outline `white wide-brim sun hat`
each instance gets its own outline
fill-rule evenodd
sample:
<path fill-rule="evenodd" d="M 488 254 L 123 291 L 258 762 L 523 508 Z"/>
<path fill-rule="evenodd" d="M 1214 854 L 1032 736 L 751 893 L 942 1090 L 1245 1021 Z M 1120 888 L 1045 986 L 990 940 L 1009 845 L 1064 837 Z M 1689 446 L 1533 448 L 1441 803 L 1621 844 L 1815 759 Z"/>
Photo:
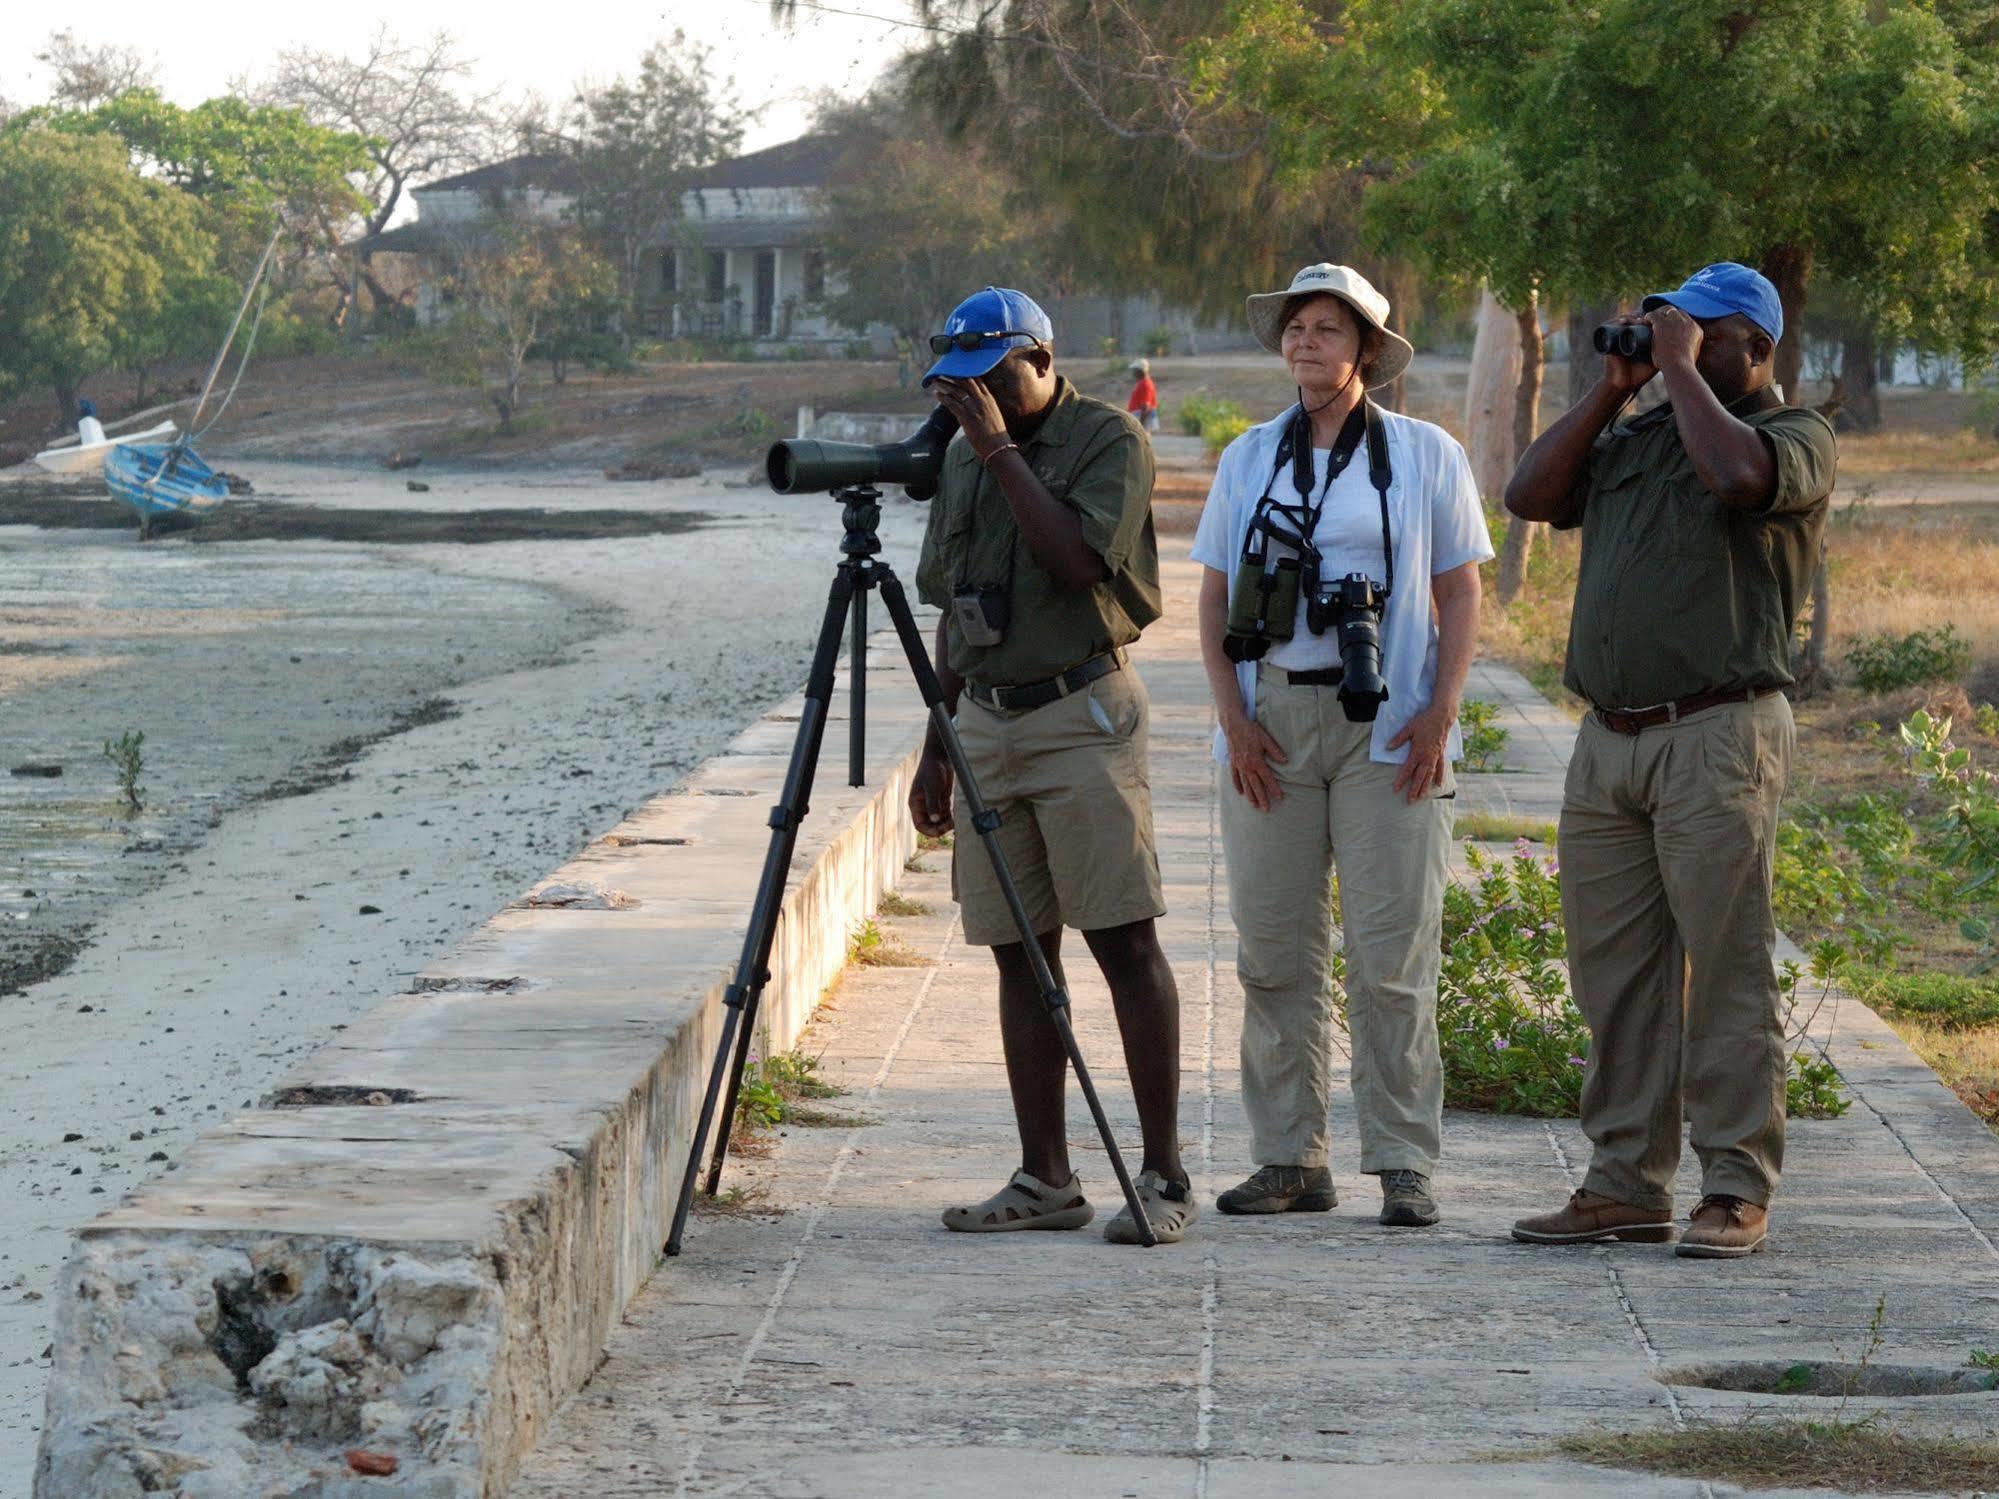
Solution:
<path fill-rule="evenodd" d="M 1301 268 L 1285 290 L 1249 295 L 1246 300 L 1248 324 L 1261 345 L 1272 352 L 1281 354 L 1281 336 L 1286 305 L 1296 298 L 1329 293 L 1347 303 L 1362 323 L 1379 331 L 1383 342 L 1367 378 L 1367 388 L 1379 388 L 1392 382 L 1406 370 L 1414 351 L 1406 339 L 1386 326 L 1391 304 L 1365 277 L 1351 267 L 1322 262 Z"/>

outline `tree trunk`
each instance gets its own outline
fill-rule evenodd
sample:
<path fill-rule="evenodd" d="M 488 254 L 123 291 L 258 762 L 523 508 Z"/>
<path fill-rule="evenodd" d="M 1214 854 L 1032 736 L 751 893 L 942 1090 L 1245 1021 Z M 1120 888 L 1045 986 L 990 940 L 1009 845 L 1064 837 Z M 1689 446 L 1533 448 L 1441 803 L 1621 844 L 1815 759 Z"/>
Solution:
<path fill-rule="evenodd" d="M 1620 305 L 1614 301 L 1571 304 L 1567 326 L 1569 350 L 1567 396 L 1570 407 L 1578 405 L 1602 373 L 1602 357 L 1595 351 L 1592 340 L 1595 328 L 1617 315 Z"/>
<path fill-rule="evenodd" d="M 1537 434 L 1539 399 L 1542 385 L 1545 342 L 1539 321 L 1538 295 L 1530 293 L 1528 305 L 1516 314 L 1520 355 L 1520 366 L 1514 412 L 1513 446 L 1516 455 L 1524 453 Z M 1528 561 L 1540 524 L 1514 517 L 1508 526 L 1497 570 L 1496 591 L 1499 604 L 1508 604 L 1517 596 L 1524 582 Z"/>
<path fill-rule="evenodd" d="M 1832 618 L 1829 589 L 1829 573 L 1824 539 L 1812 583 L 1812 621 L 1805 648 L 1803 667 L 1799 674 L 1801 695 L 1808 696 L 1827 689 L 1830 685 L 1826 666 Z"/>
<path fill-rule="evenodd" d="M 1777 288 L 1784 320 L 1784 336 L 1776 351 L 1774 376 L 1786 401 L 1796 404 L 1800 401 L 1800 387 L 1803 359 L 1803 318 L 1812 263 L 1812 251 L 1807 247 L 1785 242 L 1766 250 L 1760 270 Z"/>
<path fill-rule="evenodd" d="M 1843 411 L 1847 426 L 1863 432 L 1875 432 L 1882 426 L 1878 382 L 1878 365 L 1873 334 L 1869 332 L 1843 340 L 1840 381 L 1844 400 Z"/>
<path fill-rule="evenodd" d="M 76 428 L 79 418 L 78 408 L 80 379 L 74 375 L 66 372 L 58 372 L 52 379 L 53 393 L 56 399 L 59 421 L 64 431 L 72 431 Z"/>
<path fill-rule="evenodd" d="M 1514 447 L 1514 413 L 1520 378 L 1520 343 L 1516 321 L 1488 290 L 1482 292 L 1467 388 L 1465 414 L 1466 446 L 1476 485 L 1482 498 L 1494 500 L 1502 493 L 1518 456 Z"/>

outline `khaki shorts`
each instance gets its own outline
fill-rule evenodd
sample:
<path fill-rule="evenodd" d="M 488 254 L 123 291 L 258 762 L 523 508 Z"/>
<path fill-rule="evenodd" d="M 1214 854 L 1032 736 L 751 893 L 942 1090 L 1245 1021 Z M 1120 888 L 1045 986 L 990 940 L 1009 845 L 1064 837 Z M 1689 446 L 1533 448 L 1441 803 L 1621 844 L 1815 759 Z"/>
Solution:
<path fill-rule="evenodd" d="M 1127 665 L 1050 704 L 1022 712 L 1003 712 L 963 695 L 955 722 L 985 803 L 1003 817 L 997 836 L 1035 932 L 1042 935 L 1065 925 L 1085 931 L 1102 930 L 1165 914 L 1156 852 L 1147 767 L 1148 698 L 1136 671 Z M 972 945 L 995 946 L 1019 941 L 1019 935 L 960 787 L 954 793 L 953 893 L 961 907 L 965 938 Z"/>

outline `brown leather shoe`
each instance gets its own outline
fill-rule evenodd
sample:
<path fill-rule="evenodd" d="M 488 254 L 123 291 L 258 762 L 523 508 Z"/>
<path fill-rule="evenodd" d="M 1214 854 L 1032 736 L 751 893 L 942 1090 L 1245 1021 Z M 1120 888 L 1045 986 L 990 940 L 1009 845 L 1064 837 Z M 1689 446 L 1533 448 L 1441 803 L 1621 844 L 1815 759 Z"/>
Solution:
<path fill-rule="evenodd" d="M 1768 1214 L 1765 1207 L 1725 1194 L 1711 1194 L 1703 1197 L 1691 1216 L 1690 1225 L 1675 1248 L 1678 1256 L 1702 1258 L 1737 1258 L 1763 1251 L 1766 1247 Z"/>
<path fill-rule="evenodd" d="M 1585 1189 L 1575 1191 L 1563 1208 L 1550 1213 L 1522 1219 L 1513 1224 L 1512 1238 L 1525 1243 L 1559 1245 L 1618 1240 L 1641 1243 L 1663 1243 L 1672 1241 L 1675 1232 L 1671 1210 L 1639 1208 Z"/>

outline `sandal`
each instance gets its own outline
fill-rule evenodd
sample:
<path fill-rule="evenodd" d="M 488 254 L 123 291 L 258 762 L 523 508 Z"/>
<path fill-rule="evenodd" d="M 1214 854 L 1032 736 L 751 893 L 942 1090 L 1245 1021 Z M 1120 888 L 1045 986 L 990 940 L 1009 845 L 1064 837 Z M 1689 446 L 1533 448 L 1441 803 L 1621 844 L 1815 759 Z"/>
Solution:
<path fill-rule="evenodd" d="M 1157 1243 L 1179 1242 L 1196 1217 L 1198 1208 L 1187 1185 L 1170 1181 L 1157 1171 L 1142 1171 L 1134 1184 Z M 1130 1208 L 1125 1206 L 1106 1226 L 1104 1234 L 1109 1243 L 1137 1245 L 1141 1242 Z"/>
<path fill-rule="evenodd" d="M 1082 1227 L 1091 1221 L 1095 1211 L 1082 1194 L 1078 1178 L 1073 1171 L 1066 1183 L 1054 1187 L 1021 1170 L 1016 1172 L 1005 1187 L 978 1205 L 947 1208 L 941 1217 L 945 1227 L 955 1232 L 991 1233 L 1027 1230 L 1064 1230 Z"/>

